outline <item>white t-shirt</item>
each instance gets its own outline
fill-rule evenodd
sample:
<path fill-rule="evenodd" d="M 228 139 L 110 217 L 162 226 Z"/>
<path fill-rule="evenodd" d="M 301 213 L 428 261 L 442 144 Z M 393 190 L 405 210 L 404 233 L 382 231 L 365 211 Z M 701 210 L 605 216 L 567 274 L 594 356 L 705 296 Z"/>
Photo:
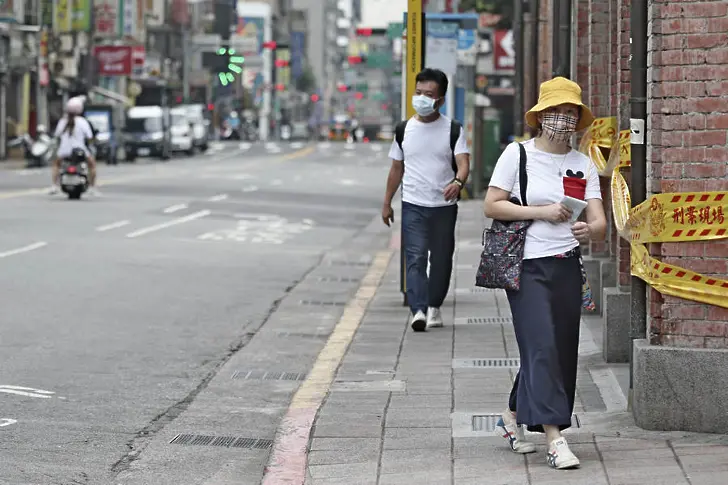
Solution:
<path fill-rule="evenodd" d="M 75 148 L 80 148 L 84 150 L 88 156 L 90 152 L 86 144 L 86 140 L 94 137 L 90 123 L 84 118 L 80 116 L 75 116 L 74 121 L 74 128 L 70 133 L 66 128 L 68 122 L 67 115 L 58 122 L 55 132 L 55 137 L 60 137 L 60 141 L 57 154 L 59 158 L 69 157 Z"/>
<path fill-rule="evenodd" d="M 585 155 L 573 149 L 566 155 L 550 154 L 536 148 L 533 139 L 523 143 L 527 156 L 527 204 L 531 206 L 546 205 L 560 202 L 564 198 L 563 177 L 574 175 L 587 179 L 585 196 L 585 200 L 601 198 L 598 170 L 591 160 Z M 554 223 L 536 219 L 527 230 L 524 252 L 524 259 L 532 259 L 562 254 L 579 245 L 571 232 L 572 222 Z M 520 200 L 519 164 L 520 152 L 517 143 L 511 143 L 505 149 L 498 160 L 490 181 L 489 185 L 507 191 Z M 558 176 L 560 167 L 562 176 Z"/>
<path fill-rule="evenodd" d="M 456 200 L 446 201 L 443 194 L 443 190 L 455 177 L 452 167 L 452 153 L 450 145 L 450 130 L 451 120 L 442 114 L 437 120 L 427 123 L 419 121 L 413 116 L 406 124 L 401 151 L 395 139 L 392 143 L 389 153 L 389 157 L 395 160 L 404 161 L 404 172 L 402 184 L 403 196 L 403 201 L 416 205 L 426 207 L 437 207 L 457 204 Z M 454 154 L 469 154 L 465 133 L 462 128 L 454 149 Z"/>

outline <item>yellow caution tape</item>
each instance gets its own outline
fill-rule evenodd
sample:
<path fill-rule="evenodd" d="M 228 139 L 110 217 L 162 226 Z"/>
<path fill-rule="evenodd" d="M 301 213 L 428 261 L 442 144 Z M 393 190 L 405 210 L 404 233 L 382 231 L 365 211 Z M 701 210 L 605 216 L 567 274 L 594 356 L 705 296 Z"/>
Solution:
<path fill-rule="evenodd" d="M 699 274 L 683 268 L 661 262 L 649 255 L 644 243 L 698 241 L 728 238 L 728 226 L 724 218 L 728 212 L 728 192 L 695 192 L 655 194 L 632 209 L 628 184 L 620 172 L 620 168 L 631 166 L 631 146 L 629 142 L 629 129 L 619 133 L 616 152 L 610 154 L 609 165 L 614 166 L 611 178 L 612 209 L 614 222 L 619 235 L 630 242 L 631 256 L 631 274 L 641 279 L 660 293 L 712 305 L 728 308 L 728 281 Z"/>
<path fill-rule="evenodd" d="M 607 118 L 597 118 L 592 124 L 582 138 L 579 147 L 579 151 L 589 156 L 601 175 L 607 176 L 612 172 L 607 170 L 608 166 L 606 157 L 613 145 L 617 136 L 617 121 L 616 117 L 609 117 Z"/>

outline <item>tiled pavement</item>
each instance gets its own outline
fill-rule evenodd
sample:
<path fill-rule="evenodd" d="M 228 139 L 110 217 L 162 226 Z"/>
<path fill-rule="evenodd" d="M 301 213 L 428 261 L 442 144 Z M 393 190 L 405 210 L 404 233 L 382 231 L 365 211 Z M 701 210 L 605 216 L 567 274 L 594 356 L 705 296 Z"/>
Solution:
<path fill-rule="evenodd" d="M 624 366 L 607 366 L 601 359 L 599 321 L 583 321 L 574 427 L 566 432 L 568 441 L 583 464 L 579 470 L 556 471 L 546 467 L 543 435 L 532 435 L 540 451 L 525 457 L 511 453 L 501 439 L 492 435 L 493 417 L 505 407 L 512 379 L 516 373 L 518 353 L 505 294 L 499 291 L 479 291 L 472 287 L 484 221 L 479 200 L 460 204 L 457 258 L 449 297 L 443 312 L 447 326 L 416 335 L 407 327 L 407 316 L 399 289 L 399 258 L 395 257 L 339 369 L 337 377 L 315 423 L 308 458 L 307 485 L 391 485 L 395 484 L 492 485 L 548 484 L 631 485 L 728 484 L 728 438 L 722 435 L 648 432 L 635 427 L 626 409 L 625 381 L 628 376 Z"/>

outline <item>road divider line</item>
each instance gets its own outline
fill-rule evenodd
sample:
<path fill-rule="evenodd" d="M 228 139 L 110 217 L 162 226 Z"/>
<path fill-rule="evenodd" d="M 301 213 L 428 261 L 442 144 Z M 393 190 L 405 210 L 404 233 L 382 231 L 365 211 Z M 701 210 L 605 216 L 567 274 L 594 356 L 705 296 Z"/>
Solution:
<path fill-rule="evenodd" d="M 37 242 L 15 249 L 9 250 L 4 252 L 0 252 L 0 258 L 5 258 L 11 256 L 28 252 L 42 248 L 48 244 L 45 242 Z"/>
<path fill-rule="evenodd" d="M 216 195 L 209 198 L 208 201 L 212 202 L 216 202 L 221 201 L 228 199 L 228 195 L 226 194 L 218 194 L 220 195 Z"/>
<path fill-rule="evenodd" d="M 382 251 L 377 254 L 355 296 L 346 306 L 340 319 L 325 346 L 318 356 L 311 371 L 294 396 L 286 414 L 278 428 L 272 452 L 261 485 L 278 485 L 283 483 L 295 485 L 303 485 L 306 477 L 307 451 L 310 435 L 316 415 L 331 387 L 337 370 L 347 351 L 371 301 L 382 280 L 394 251 Z"/>
<path fill-rule="evenodd" d="M 178 204 L 166 208 L 162 211 L 166 214 L 170 214 L 182 210 L 186 209 L 189 207 L 185 204 Z"/>
<path fill-rule="evenodd" d="M 283 156 L 280 160 L 289 160 L 302 157 L 313 153 L 317 148 L 310 146 L 297 151 Z"/>
<path fill-rule="evenodd" d="M 123 221 L 119 221 L 112 223 L 108 224 L 97 227 L 96 230 L 98 232 L 103 232 L 123 227 L 130 224 L 130 220 L 121 220 Z"/>
<path fill-rule="evenodd" d="M 186 216 L 180 217 L 171 221 L 151 226 L 137 230 L 126 235 L 129 238 L 134 238 L 167 228 L 188 222 L 205 217 L 211 214 L 211 211 L 207 210 L 203 210 Z"/>

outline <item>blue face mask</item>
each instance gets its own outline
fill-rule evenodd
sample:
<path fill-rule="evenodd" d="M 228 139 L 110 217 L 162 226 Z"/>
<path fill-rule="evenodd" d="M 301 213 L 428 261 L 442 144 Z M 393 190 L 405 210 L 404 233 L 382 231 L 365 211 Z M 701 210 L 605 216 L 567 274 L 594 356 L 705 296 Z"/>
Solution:
<path fill-rule="evenodd" d="M 412 98 L 412 105 L 417 114 L 424 117 L 428 116 L 434 113 L 436 110 L 434 106 L 437 100 L 428 97 L 424 95 L 414 95 Z"/>

